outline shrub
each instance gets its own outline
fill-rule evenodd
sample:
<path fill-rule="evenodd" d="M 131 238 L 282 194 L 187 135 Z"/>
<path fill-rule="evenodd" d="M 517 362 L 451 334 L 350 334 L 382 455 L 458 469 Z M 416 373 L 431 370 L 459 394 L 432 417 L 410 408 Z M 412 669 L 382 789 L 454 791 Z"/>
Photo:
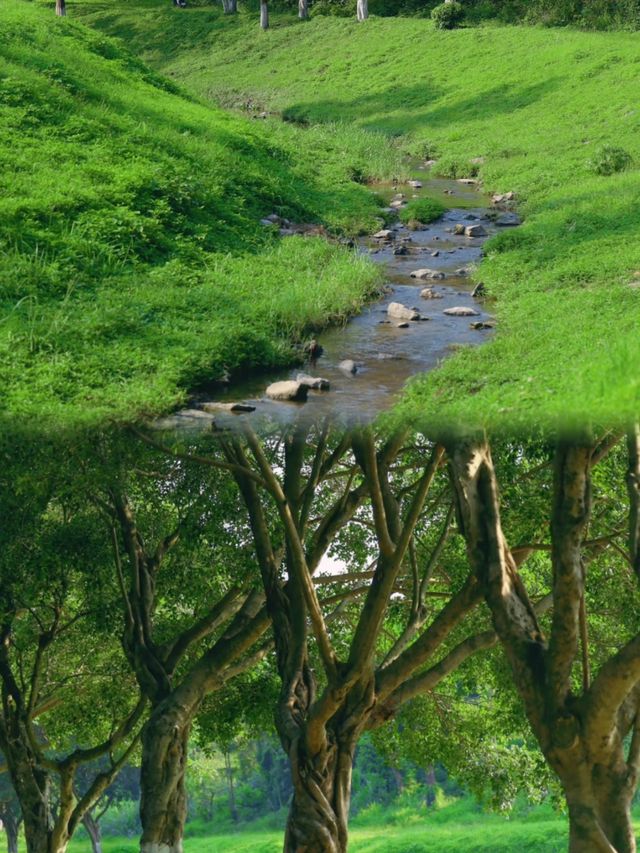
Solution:
<path fill-rule="evenodd" d="M 454 29 L 461 23 L 465 16 L 464 9 L 461 4 L 454 0 L 451 2 L 446 2 L 434 8 L 431 13 L 431 17 L 438 29 Z"/>
<path fill-rule="evenodd" d="M 434 221 L 444 214 L 446 209 L 439 201 L 429 198 L 421 198 L 410 201 L 405 207 L 400 210 L 400 219 L 404 222 L 408 222 L 412 220 L 416 220 L 426 224 Z"/>
<path fill-rule="evenodd" d="M 589 163 L 592 170 L 597 174 L 606 176 L 626 170 L 632 164 L 632 158 L 630 154 L 622 148 L 613 146 L 602 146 L 595 154 Z"/>

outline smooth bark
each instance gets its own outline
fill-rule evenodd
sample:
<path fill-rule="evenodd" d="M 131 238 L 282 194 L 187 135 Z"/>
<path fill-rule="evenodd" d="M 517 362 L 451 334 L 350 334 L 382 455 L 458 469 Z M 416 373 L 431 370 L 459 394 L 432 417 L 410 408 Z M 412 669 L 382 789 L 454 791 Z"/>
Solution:
<path fill-rule="evenodd" d="M 66 0 L 56 0 L 56 15 L 61 17 L 66 15 Z"/>
<path fill-rule="evenodd" d="M 299 0 L 298 7 L 298 15 L 299 19 L 303 20 L 307 20 L 309 17 L 308 0 Z"/>
<path fill-rule="evenodd" d="M 369 15 L 368 4 L 368 0 L 357 0 L 357 21 L 363 21 L 367 19 Z"/>
<path fill-rule="evenodd" d="M 265 0 L 261 0 L 260 5 L 260 26 L 262 30 L 267 30 L 269 27 L 269 17 L 268 2 Z"/>

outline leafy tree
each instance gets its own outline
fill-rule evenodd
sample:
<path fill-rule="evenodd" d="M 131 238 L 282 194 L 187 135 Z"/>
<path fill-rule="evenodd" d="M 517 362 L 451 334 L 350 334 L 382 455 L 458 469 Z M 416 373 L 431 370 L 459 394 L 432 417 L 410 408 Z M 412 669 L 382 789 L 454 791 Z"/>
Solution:
<path fill-rule="evenodd" d="M 451 439 L 449 450 L 452 474 L 456 487 L 460 529 L 465 538 L 469 560 L 484 593 L 533 732 L 548 763 L 561 782 L 570 814 L 570 850 L 629 853 L 637 848 L 629 813 L 640 766 L 639 702 L 640 664 L 640 637 L 637 633 L 638 592 L 634 585 L 640 564 L 640 439 L 636 429 L 628 436 L 626 461 L 619 434 L 609 434 L 599 441 L 589 435 L 556 439 L 551 466 L 548 459 L 533 479 L 542 480 L 548 501 L 545 516 L 534 514 L 528 523 L 549 525 L 548 542 L 541 546 L 550 559 L 553 612 L 546 632 L 532 608 L 526 586 L 504 532 L 498 479 L 487 439 L 480 437 Z M 504 513 L 507 525 L 513 513 L 528 517 L 530 508 L 525 500 Z M 526 456 L 520 448 L 511 455 L 512 466 L 526 469 Z M 593 607 L 594 619 L 586 618 L 589 607 Z M 609 656 L 610 647 L 620 649 Z"/>

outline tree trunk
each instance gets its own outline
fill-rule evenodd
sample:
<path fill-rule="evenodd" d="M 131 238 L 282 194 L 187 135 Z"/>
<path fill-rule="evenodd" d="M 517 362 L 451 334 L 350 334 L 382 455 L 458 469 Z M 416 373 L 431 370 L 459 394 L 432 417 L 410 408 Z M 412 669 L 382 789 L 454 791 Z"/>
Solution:
<path fill-rule="evenodd" d="M 83 825 L 87 832 L 91 841 L 92 849 L 92 853 L 102 853 L 102 845 L 101 830 L 99 822 L 95 820 L 91 814 L 88 811 L 84 816 L 82 820 Z"/>
<path fill-rule="evenodd" d="M 298 15 L 301 20 L 307 20 L 309 17 L 308 0 L 299 0 L 299 8 Z"/>
<path fill-rule="evenodd" d="M 165 701 L 156 706 L 145 726 L 142 739 L 141 786 L 140 812 L 142 827 L 140 847 L 141 853 L 183 853 L 182 841 L 187 808 L 185 777 L 188 741 L 192 719 L 192 715 L 186 715 L 183 709 Z"/>
<path fill-rule="evenodd" d="M 7 840 L 7 849 L 8 853 L 18 853 L 19 824 L 12 812 L 8 809 L 2 812 L 1 817 Z"/>
<path fill-rule="evenodd" d="M 357 21 L 363 21 L 367 19 L 369 15 L 368 8 L 368 0 L 357 0 Z"/>
<path fill-rule="evenodd" d="M 234 823 L 238 823 L 238 814 L 236 805 L 234 784 L 233 775 L 233 770 L 230 757 L 228 750 L 224 751 L 225 768 L 229 792 L 229 804 L 231 816 Z"/>
<path fill-rule="evenodd" d="M 236 14 L 237 12 L 237 0 L 227 0 L 229 9 L 229 14 Z"/>
<path fill-rule="evenodd" d="M 265 0 L 261 0 L 260 7 L 260 25 L 263 30 L 267 30 L 269 27 L 269 19 L 268 4 Z"/>
<path fill-rule="evenodd" d="M 53 823 L 50 802 L 50 781 L 48 773 L 36 765 L 33 757 L 26 752 L 18 761 L 15 754 L 10 757 L 9 764 L 12 781 L 22 812 L 27 853 L 51 853 Z"/>
<path fill-rule="evenodd" d="M 294 792 L 287 823 L 283 853 L 346 853 L 348 838 L 348 819 L 350 800 L 354 745 L 350 742 L 342 745 L 330 744 L 314 756 L 309 755 L 298 740 L 289 751 Z"/>
<path fill-rule="evenodd" d="M 66 16 L 66 0 L 56 0 L 56 16 Z"/>
<path fill-rule="evenodd" d="M 612 768 L 589 764 L 574 756 L 575 762 L 567 780 L 567 773 L 562 780 L 569 808 L 570 836 L 569 853 L 636 853 L 636 843 L 631 818 L 631 804 L 634 786 L 629 784 L 626 772 L 618 773 Z"/>

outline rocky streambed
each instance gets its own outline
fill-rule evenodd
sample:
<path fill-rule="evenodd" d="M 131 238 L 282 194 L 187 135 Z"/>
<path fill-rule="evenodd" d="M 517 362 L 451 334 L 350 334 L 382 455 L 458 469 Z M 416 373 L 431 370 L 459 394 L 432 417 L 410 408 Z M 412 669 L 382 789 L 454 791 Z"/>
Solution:
<path fill-rule="evenodd" d="M 387 281 L 383 298 L 369 305 L 345 325 L 325 330 L 310 349 L 309 362 L 303 366 L 251 376 L 231 384 L 214 395 L 196 396 L 190 407 L 154 423 L 157 429 L 203 429 L 215 424 L 223 428 L 246 419 L 254 425 L 264 418 L 285 424 L 303 417 L 313 421 L 329 417 L 350 425 L 373 420 L 378 414 L 392 406 L 410 377 L 431 370 L 456 347 L 481 344 L 495 327 L 490 304 L 486 303 L 476 270 L 487 239 L 500 230 L 520 224 L 517 215 L 508 209 L 512 201 L 510 194 L 489 199 L 480 195 L 473 181 L 456 181 L 431 178 L 427 169 L 415 170 L 413 180 L 401 185 L 380 185 L 375 188 L 388 201 L 390 217 L 413 199 L 426 195 L 440 199 L 448 208 L 442 217 L 429 225 L 393 221 L 377 233 L 358 241 L 358 250 L 369 254 L 374 262 L 383 264 Z"/>

